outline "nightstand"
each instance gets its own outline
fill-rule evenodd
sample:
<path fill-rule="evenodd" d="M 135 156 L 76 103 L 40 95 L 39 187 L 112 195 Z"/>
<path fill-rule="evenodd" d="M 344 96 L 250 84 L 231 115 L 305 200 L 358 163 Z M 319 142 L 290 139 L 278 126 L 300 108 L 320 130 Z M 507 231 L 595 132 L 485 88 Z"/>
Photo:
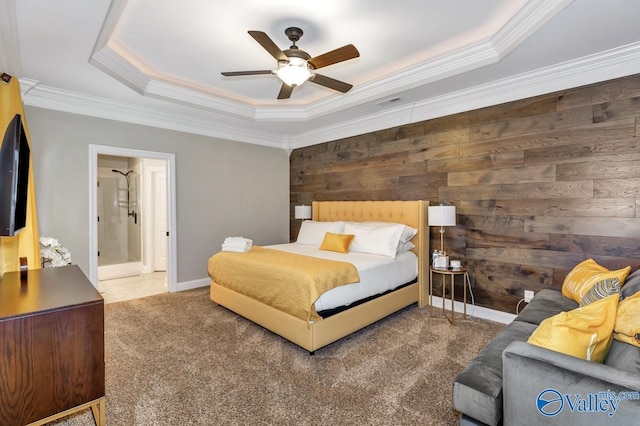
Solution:
<path fill-rule="evenodd" d="M 433 274 L 440 275 L 441 279 L 442 293 L 442 306 L 443 314 L 453 325 L 455 316 L 454 305 L 455 296 L 454 296 L 455 280 L 456 276 L 463 276 L 463 311 L 464 309 L 463 319 L 467 319 L 466 306 L 466 297 L 467 293 L 466 288 L 468 282 L 470 282 L 469 276 L 467 270 L 464 268 L 449 269 L 445 268 L 438 268 L 430 267 L 429 294 L 429 303 L 430 315 L 432 314 L 433 302 Z M 447 278 L 449 276 L 451 289 L 450 293 L 451 307 L 451 316 L 447 315 L 445 309 L 445 304 L 446 300 L 445 293 L 445 289 Z"/>

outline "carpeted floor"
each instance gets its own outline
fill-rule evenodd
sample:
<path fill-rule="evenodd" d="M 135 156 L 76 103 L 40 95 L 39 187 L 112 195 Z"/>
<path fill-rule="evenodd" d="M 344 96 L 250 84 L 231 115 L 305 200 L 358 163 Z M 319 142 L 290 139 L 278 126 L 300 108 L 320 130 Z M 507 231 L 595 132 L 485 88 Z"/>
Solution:
<path fill-rule="evenodd" d="M 109 426 L 160 425 L 353 425 L 450 425 L 457 422 L 451 403 L 451 384 L 456 374 L 502 329 L 503 325 L 476 319 L 458 321 L 453 326 L 435 309 L 433 318 L 429 318 L 429 309 L 419 309 L 414 305 L 320 350 L 313 357 L 301 348 L 217 305 L 208 300 L 208 287 L 105 305 L 106 417 Z M 51 424 L 74 426 L 95 425 L 88 410 Z"/>

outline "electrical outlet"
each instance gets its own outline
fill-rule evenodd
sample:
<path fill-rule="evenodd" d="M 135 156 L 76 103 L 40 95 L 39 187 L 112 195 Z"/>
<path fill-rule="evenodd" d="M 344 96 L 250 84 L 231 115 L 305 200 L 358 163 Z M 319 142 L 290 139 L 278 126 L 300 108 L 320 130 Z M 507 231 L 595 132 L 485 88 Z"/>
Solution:
<path fill-rule="evenodd" d="M 534 291 L 528 290 L 524 290 L 524 301 L 528 303 L 528 301 L 529 303 L 534 296 Z"/>

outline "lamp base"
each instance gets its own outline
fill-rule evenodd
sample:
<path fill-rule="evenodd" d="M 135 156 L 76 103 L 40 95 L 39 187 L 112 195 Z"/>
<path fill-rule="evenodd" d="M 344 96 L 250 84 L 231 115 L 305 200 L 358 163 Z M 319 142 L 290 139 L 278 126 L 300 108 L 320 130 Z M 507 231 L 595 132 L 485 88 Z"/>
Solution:
<path fill-rule="evenodd" d="M 443 244 L 445 230 L 443 226 L 441 226 L 440 229 L 440 247 L 441 245 L 440 252 L 443 254 L 445 254 L 444 247 L 444 242 Z"/>

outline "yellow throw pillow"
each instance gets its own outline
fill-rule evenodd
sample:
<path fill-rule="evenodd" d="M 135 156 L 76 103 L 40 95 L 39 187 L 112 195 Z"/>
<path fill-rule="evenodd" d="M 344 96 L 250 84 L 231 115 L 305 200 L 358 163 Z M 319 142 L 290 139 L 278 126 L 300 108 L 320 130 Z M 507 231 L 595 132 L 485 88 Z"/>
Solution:
<path fill-rule="evenodd" d="M 619 294 L 613 294 L 590 304 L 567 312 L 562 312 L 543 321 L 529 338 L 528 343 L 573 356 L 596 362 L 603 362 L 607 355 L 611 344 L 619 298 Z"/>
<path fill-rule="evenodd" d="M 632 296 L 626 298 L 619 302 L 614 330 L 614 339 L 640 347 L 640 291 Z"/>
<path fill-rule="evenodd" d="M 565 277 L 562 287 L 562 295 L 575 301 L 579 304 L 586 292 L 597 282 L 609 278 L 618 278 L 621 287 L 632 269 L 630 266 L 617 270 L 611 271 L 600 265 L 592 259 L 587 259 L 574 267 Z"/>
<path fill-rule="evenodd" d="M 324 239 L 319 248 L 320 250 L 333 251 L 343 253 L 347 253 L 349 249 L 351 243 L 354 238 L 354 235 L 348 234 L 335 234 L 330 232 L 326 232 Z"/>

